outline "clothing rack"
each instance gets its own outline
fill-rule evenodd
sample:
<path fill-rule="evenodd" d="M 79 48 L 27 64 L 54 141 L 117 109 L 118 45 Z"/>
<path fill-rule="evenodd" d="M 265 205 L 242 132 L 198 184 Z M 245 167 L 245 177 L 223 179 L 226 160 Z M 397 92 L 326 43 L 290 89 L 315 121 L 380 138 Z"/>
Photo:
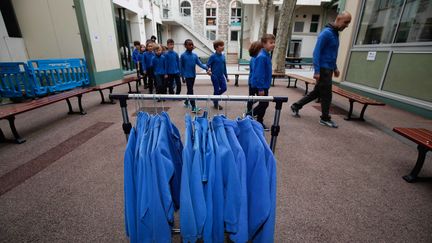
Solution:
<path fill-rule="evenodd" d="M 239 101 L 243 102 L 252 101 L 252 102 L 259 101 L 265 101 L 272 102 L 276 103 L 275 108 L 275 113 L 273 123 L 271 127 L 271 138 L 270 147 L 274 154 L 276 145 L 277 139 L 280 129 L 279 123 L 281 111 L 283 103 L 288 102 L 288 97 L 278 96 L 254 96 L 222 95 L 182 95 L 148 94 L 118 94 L 114 93 L 109 95 L 110 100 L 119 100 L 122 113 L 123 122 L 122 127 L 126 137 L 126 140 L 128 140 L 129 134 L 132 127 L 131 122 L 130 124 L 127 108 L 127 99 L 142 100 L 151 100 L 155 101 L 160 100 L 188 100 L 215 101 Z"/>

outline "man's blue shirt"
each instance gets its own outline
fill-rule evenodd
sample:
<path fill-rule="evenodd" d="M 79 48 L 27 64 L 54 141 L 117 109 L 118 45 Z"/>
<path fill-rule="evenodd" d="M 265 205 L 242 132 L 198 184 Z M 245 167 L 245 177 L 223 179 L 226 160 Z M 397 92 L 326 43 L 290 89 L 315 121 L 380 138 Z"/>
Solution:
<path fill-rule="evenodd" d="M 321 68 L 324 68 L 332 70 L 338 69 L 336 63 L 339 45 L 339 34 L 337 30 L 333 27 L 331 25 L 327 25 L 319 35 L 317 41 L 313 54 L 314 73 L 317 74 L 319 73 Z"/>

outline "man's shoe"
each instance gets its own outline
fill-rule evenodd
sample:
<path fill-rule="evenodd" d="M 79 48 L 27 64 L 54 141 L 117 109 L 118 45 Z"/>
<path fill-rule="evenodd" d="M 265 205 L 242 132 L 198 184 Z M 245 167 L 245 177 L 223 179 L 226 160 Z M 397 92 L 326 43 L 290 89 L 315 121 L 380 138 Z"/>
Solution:
<path fill-rule="evenodd" d="M 214 106 L 214 108 L 218 110 L 223 110 L 223 107 L 220 105 Z"/>
<path fill-rule="evenodd" d="M 264 131 L 270 131 L 270 129 L 263 123 L 261 123 L 262 126 Z"/>
<path fill-rule="evenodd" d="M 293 104 L 292 106 L 291 104 L 291 108 L 290 106 L 292 113 L 292 115 L 296 117 L 300 117 L 299 113 L 299 109 Z"/>
<path fill-rule="evenodd" d="M 197 112 L 201 111 L 201 108 L 196 107 L 192 109 L 191 112 L 194 113 L 199 113 Z"/>
<path fill-rule="evenodd" d="M 326 120 L 328 121 L 321 119 L 320 119 L 319 123 L 322 125 L 334 128 L 338 128 L 338 126 L 335 122 L 331 120 Z"/>
<path fill-rule="evenodd" d="M 191 107 L 189 102 L 187 101 L 184 102 L 184 107 L 186 108 L 190 108 Z"/>

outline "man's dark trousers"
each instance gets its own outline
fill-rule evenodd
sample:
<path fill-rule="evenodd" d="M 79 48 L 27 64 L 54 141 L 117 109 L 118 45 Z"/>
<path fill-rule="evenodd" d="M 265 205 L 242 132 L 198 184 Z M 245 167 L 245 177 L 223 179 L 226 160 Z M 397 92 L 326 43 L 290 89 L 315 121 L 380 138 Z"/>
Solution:
<path fill-rule="evenodd" d="M 320 98 L 322 112 L 321 119 L 326 121 L 331 120 L 331 116 L 329 114 L 330 105 L 332 100 L 332 78 L 333 70 L 322 68 L 320 70 L 320 78 L 314 88 L 312 92 L 302 98 L 302 99 L 292 105 L 296 108 L 300 109 L 305 105 L 310 102 L 318 98 Z"/>

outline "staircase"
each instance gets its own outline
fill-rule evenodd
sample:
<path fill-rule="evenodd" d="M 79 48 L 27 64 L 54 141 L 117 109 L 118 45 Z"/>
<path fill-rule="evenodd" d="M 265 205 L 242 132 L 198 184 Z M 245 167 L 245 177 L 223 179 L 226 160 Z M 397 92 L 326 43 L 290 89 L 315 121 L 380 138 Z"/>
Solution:
<path fill-rule="evenodd" d="M 226 63 L 229 64 L 238 64 L 238 54 L 236 53 L 226 53 Z"/>

